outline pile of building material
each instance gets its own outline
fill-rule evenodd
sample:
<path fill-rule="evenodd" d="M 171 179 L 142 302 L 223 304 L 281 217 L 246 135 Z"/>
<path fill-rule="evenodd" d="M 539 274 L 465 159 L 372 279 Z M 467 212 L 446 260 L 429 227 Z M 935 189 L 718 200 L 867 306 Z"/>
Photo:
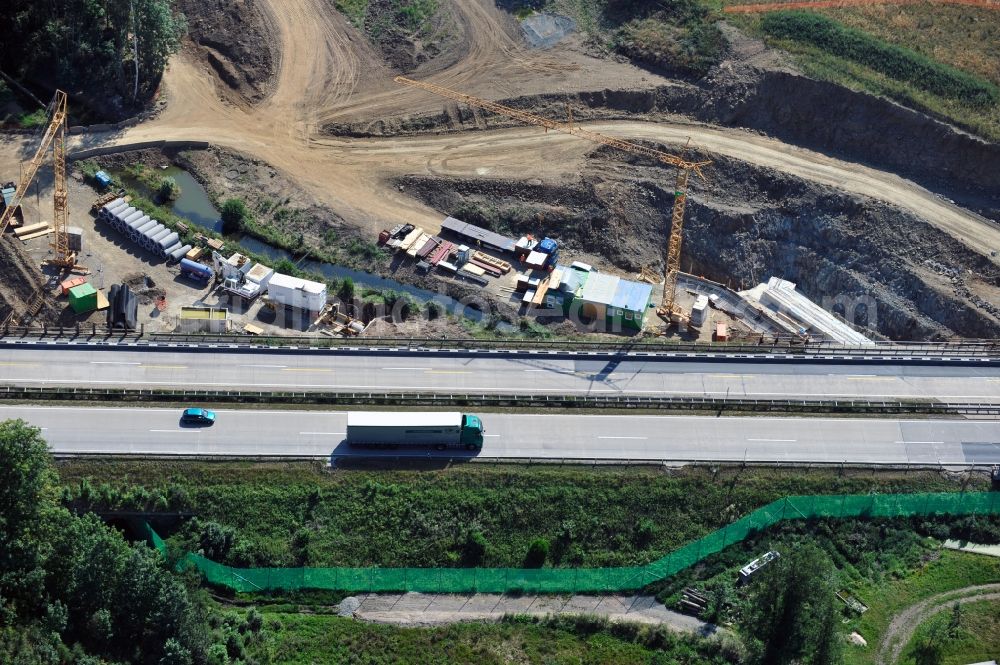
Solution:
<path fill-rule="evenodd" d="M 691 613 L 699 617 L 707 608 L 708 604 L 708 597 L 689 586 L 682 591 L 680 600 L 678 602 L 678 608 L 682 611 Z"/>
<path fill-rule="evenodd" d="M 362 320 L 354 318 L 340 311 L 340 304 L 328 304 L 312 324 L 319 329 L 320 333 L 329 336 L 353 337 L 363 333 L 367 326 Z"/>
<path fill-rule="evenodd" d="M 182 244 L 178 233 L 173 231 L 141 211 L 132 206 L 123 198 L 116 198 L 115 200 L 103 206 L 98 214 L 98 219 L 104 222 L 129 239 L 164 259 L 179 261 L 193 246 Z"/>
<path fill-rule="evenodd" d="M 22 226 L 14 231 L 15 236 L 22 241 L 26 241 L 49 234 L 55 231 L 47 222 L 32 224 L 33 225 Z"/>
<path fill-rule="evenodd" d="M 113 329 L 135 330 L 137 326 L 138 312 L 138 299 L 126 284 L 116 285 L 111 286 L 109 297 L 109 306 L 106 319 L 108 328 Z"/>
<path fill-rule="evenodd" d="M 500 252 L 515 253 L 515 241 L 492 231 L 475 226 L 449 216 L 442 223 L 442 232 L 449 232 L 458 236 L 471 246 L 489 248 Z"/>
<path fill-rule="evenodd" d="M 819 306 L 797 291 L 794 283 L 772 276 L 767 283 L 763 283 L 751 290 L 739 293 L 745 298 L 755 302 L 768 309 L 774 316 L 790 333 L 850 345 L 874 345 L 873 341 L 828 311 Z"/>

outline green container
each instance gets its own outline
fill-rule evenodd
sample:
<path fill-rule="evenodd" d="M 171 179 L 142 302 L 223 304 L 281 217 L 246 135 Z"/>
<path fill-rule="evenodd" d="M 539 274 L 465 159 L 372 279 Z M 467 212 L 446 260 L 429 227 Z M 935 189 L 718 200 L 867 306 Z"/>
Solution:
<path fill-rule="evenodd" d="M 79 314 L 97 310 L 97 290 L 90 283 L 85 283 L 72 288 L 68 291 L 69 302 L 74 311 Z"/>

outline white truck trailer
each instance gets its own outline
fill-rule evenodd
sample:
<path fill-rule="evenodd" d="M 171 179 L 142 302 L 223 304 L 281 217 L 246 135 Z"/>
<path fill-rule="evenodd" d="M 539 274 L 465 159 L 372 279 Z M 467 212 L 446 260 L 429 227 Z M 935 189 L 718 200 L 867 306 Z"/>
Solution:
<path fill-rule="evenodd" d="M 432 446 L 439 449 L 463 447 L 469 450 L 478 450 L 482 449 L 484 428 L 478 416 L 456 412 L 363 412 L 348 412 L 346 439 L 350 445 L 375 446 Z"/>

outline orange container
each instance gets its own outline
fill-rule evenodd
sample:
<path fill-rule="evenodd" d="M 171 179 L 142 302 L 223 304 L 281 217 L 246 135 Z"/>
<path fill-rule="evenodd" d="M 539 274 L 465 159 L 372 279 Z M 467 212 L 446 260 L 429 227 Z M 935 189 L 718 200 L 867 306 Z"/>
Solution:
<path fill-rule="evenodd" d="M 86 283 L 86 279 L 83 277 L 73 277 L 60 283 L 62 296 L 67 296 L 70 290 L 75 287 Z"/>

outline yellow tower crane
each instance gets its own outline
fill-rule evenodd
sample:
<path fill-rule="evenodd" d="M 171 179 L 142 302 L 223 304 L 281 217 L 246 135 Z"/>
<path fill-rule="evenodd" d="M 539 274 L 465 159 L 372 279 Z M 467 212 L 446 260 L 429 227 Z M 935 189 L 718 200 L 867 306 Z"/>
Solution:
<path fill-rule="evenodd" d="M 689 175 L 693 171 L 704 180 L 703 167 L 710 165 L 710 161 L 695 162 L 652 148 L 584 129 L 572 123 L 572 115 L 568 123 L 551 120 L 528 112 L 469 95 L 435 84 L 397 76 L 395 82 L 429 92 L 521 121 L 525 123 L 573 135 L 630 153 L 654 158 L 661 163 L 678 168 L 674 191 L 675 195 L 667 254 L 663 298 L 656 312 L 669 323 L 672 317 L 681 315 L 676 305 L 676 286 L 680 263 L 684 216 Z"/>
<path fill-rule="evenodd" d="M 54 217 L 53 221 L 54 237 L 51 245 L 54 251 L 54 257 L 48 262 L 64 269 L 71 269 L 75 266 L 76 254 L 70 250 L 67 231 L 68 219 L 65 142 L 67 119 L 67 93 L 57 90 L 50 106 L 50 121 L 42 138 L 41 143 L 18 184 L 13 200 L 0 217 L 0 235 L 5 232 L 16 210 L 45 159 L 46 154 L 51 146 L 53 154 L 54 182 Z"/>

